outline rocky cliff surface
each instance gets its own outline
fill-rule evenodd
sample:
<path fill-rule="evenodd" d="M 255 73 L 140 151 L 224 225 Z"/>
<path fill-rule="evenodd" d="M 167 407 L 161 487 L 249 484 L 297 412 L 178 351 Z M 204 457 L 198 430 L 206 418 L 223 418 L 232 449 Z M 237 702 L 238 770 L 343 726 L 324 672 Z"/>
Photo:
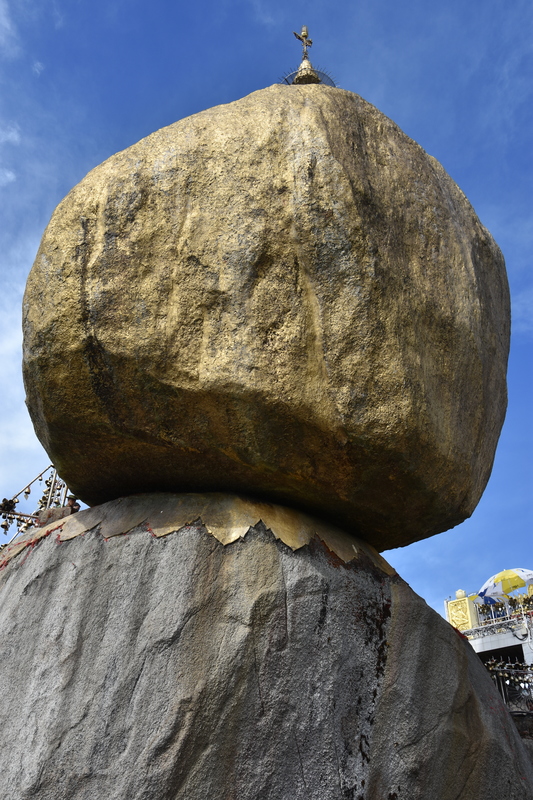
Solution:
<path fill-rule="evenodd" d="M 4 568 L 0 574 L 0 741 L 1 752 L 0 797 L 19 800 L 250 800 L 480 800 L 487 797 L 532 800 L 533 776 L 516 729 L 472 647 L 433 611 L 370 548 L 305 516 L 232 498 L 150 496 L 117 501 L 60 521 L 27 536 L 18 550 L 3 551 Z M 271 530 L 257 518 L 270 513 Z"/>
<path fill-rule="evenodd" d="M 29 279 L 24 304 L 24 369 L 28 405 L 38 436 L 65 480 L 89 505 L 146 490 L 246 492 L 320 513 L 382 549 L 403 545 L 455 525 L 471 514 L 488 479 L 506 404 L 505 375 L 509 334 L 509 299 L 502 255 L 462 194 L 440 165 L 379 111 L 352 93 L 323 86 L 273 86 L 229 105 L 214 108 L 164 128 L 97 167 L 61 202 L 47 229 Z"/>

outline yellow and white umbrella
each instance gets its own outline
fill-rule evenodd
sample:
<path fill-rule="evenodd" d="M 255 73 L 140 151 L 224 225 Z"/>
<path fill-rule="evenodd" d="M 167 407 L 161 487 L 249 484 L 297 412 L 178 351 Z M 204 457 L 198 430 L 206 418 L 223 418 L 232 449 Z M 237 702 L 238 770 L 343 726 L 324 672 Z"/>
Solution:
<path fill-rule="evenodd" d="M 517 589 L 526 587 L 533 584 L 533 570 L 519 568 L 501 571 L 487 580 L 479 590 L 478 595 L 483 598 L 490 597 L 494 598 L 506 596 Z"/>

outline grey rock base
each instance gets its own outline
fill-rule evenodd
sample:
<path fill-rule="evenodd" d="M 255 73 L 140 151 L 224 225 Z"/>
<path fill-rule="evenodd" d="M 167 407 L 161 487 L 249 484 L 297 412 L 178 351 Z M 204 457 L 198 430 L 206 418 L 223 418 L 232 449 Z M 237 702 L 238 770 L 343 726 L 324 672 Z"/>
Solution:
<path fill-rule="evenodd" d="M 224 547 L 198 524 L 157 540 L 141 529 L 106 541 L 97 530 L 61 544 L 52 535 L 10 561 L 0 578 L 0 744 L 1 748 L 0 797 L 9 800 L 401 800 L 479 800 L 490 797 L 518 800 L 533 799 L 533 774 L 516 729 L 471 647 L 396 576 L 389 578 L 363 557 L 345 564 L 318 540 L 294 552 L 259 524 L 242 539 Z"/>

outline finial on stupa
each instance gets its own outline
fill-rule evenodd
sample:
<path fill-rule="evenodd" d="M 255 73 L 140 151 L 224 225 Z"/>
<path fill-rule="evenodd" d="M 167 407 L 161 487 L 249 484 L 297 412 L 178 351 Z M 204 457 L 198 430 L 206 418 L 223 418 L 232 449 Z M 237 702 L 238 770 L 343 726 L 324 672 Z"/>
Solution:
<path fill-rule="evenodd" d="M 303 26 L 300 34 L 293 32 L 296 38 L 302 42 L 303 50 L 303 59 L 308 59 L 308 55 L 307 50 L 308 47 L 312 46 L 312 40 L 309 39 L 308 30 L 307 26 Z"/>
<path fill-rule="evenodd" d="M 308 49 L 313 43 L 309 36 L 308 28 L 304 25 L 301 30 L 300 34 L 293 31 L 295 37 L 301 42 L 303 49 L 303 55 L 301 63 L 298 69 L 289 73 L 283 78 L 281 82 L 291 85 L 316 84 L 324 84 L 335 87 L 335 81 L 326 73 L 320 70 L 314 69 L 309 59 Z"/>

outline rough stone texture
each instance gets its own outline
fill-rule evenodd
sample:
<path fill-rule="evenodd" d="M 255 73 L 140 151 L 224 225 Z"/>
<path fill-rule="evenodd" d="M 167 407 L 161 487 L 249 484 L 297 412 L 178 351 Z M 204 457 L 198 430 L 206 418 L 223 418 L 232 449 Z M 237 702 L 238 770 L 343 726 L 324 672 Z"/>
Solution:
<path fill-rule="evenodd" d="M 533 715 L 529 714 L 528 715 L 522 714 L 513 714 L 513 720 L 522 739 L 525 749 L 529 756 L 532 765 L 533 767 Z"/>
<path fill-rule="evenodd" d="M 214 108 L 164 128 L 97 167 L 59 205 L 47 229 L 29 279 L 24 304 L 24 369 L 28 406 L 39 438 L 68 485 L 90 505 L 139 491 L 237 491 L 322 513 L 381 549 L 403 545 L 451 527 L 471 514 L 487 482 L 506 405 L 505 375 L 509 332 L 508 292 L 502 255 L 462 193 L 439 165 L 380 112 L 354 94 L 322 86 L 273 86 L 229 105 Z"/>
<path fill-rule="evenodd" d="M 158 539 L 138 527 L 128 535 L 106 538 L 106 522 L 89 533 L 61 543 L 52 535 L 15 557 L 0 574 L 0 741 L 1 752 L 0 797 L 16 800 L 235 800 L 484 800 L 488 797 L 532 800 L 533 773 L 515 727 L 483 667 L 469 645 L 398 578 L 379 570 L 363 553 L 346 565 L 317 539 L 295 551 L 280 542 L 261 524 L 225 547 L 198 524 Z"/>

